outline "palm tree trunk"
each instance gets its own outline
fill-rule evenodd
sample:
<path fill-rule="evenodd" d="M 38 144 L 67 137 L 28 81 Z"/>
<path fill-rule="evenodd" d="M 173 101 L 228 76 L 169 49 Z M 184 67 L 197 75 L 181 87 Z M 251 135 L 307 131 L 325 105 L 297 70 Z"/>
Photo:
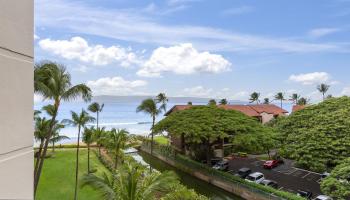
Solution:
<path fill-rule="evenodd" d="M 55 142 L 53 140 L 52 152 L 56 151 L 55 150 Z"/>
<path fill-rule="evenodd" d="M 115 167 L 114 165 L 115 169 L 117 169 L 118 161 L 118 157 L 116 152 L 115 155 L 116 153 L 115 158 Z"/>
<path fill-rule="evenodd" d="M 283 106 L 282 103 L 283 105 L 283 100 L 281 100 L 281 110 Z"/>
<path fill-rule="evenodd" d="M 75 187 L 74 200 L 77 200 L 77 194 L 78 178 L 78 170 L 79 162 L 78 164 L 79 158 L 79 152 L 80 136 L 80 130 L 81 126 L 79 124 L 78 131 L 77 147 L 76 154 L 76 164 L 75 179 Z"/>
<path fill-rule="evenodd" d="M 38 168 L 40 160 L 40 157 L 41 155 L 44 142 L 44 139 L 41 139 L 38 152 L 37 153 L 36 161 L 35 165 L 34 172 L 36 172 Z"/>
<path fill-rule="evenodd" d="M 325 98 L 325 93 L 324 92 L 322 93 L 323 97 L 323 102 Z"/>
<path fill-rule="evenodd" d="M 52 136 L 53 127 L 55 122 L 59 105 L 59 102 L 56 101 L 54 105 L 55 109 L 54 110 L 54 114 L 52 117 L 50 124 L 50 128 L 46 138 L 45 139 L 44 147 L 43 150 L 42 155 L 39 155 L 39 165 L 37 169 L 38 170 L 34 172 L 34 199 L 36 194 L 36 193 L 42 170 L 43 164 L 46 156 L 49 143 L 49 141 Z"/>
<path fill-rule="evenodd" d="M 99 126 L 99 111 L 97 111 L 97 116 L 96 118 L 97 126 L 96 126 L 98 130 Z"/>
<path fill-rule="evenodd" d="M 153 155 L 153 149 L 154 135 L 153 130 L 155 123 L 155 116 L 152 116 L 152 122 L 151 137 L 151 155 Z"/>
<path fill-rule="evenodd" d="M 88 175 L 90 172 L 90 144 L 89 143 L 87 144 L 88 150 Z"/>

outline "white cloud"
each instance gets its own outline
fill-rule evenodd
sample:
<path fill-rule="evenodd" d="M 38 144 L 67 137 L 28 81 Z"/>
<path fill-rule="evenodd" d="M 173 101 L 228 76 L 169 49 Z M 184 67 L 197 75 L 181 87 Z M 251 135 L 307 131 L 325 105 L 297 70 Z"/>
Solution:
<path fill-rule="evenodd" d="M 205 97 L 207 98 L 212 96 L 213 89 L 209 89 L 205 88 L 202 86 L 198 86 L 190 88 L 186 88 L 182 91 L 184 92 L 183 96 L 196 97 Z"/>
<path fill-rule="evenodd" d="M 168 5 L 174 5 L 187 3 L 196 2 L 202 1 L 200 0 L 169 0 L 167 1 Z"/>
<path fill-rule="evenodd" d="M 84 73 L 86 73 L 87 72 L 89 68 L 87 66 L 83 65 L 79 65 L 78 67 L 72 69 L 75 71 L 78 71 Z"/>
<path fill-rule="evenodd" d="M 40 39 L 40 37 L 38 35 L 34 34 L 34 40 Z"/>
<path fill-rule="evenodd" d="M 238 100 L 247 101 L 249 98 L 249 93 L 246 91 L 242 91 L 235 93 L 232 95 L 232 97 L 233 100 Z"/>
<path fill-rule="evenodd" d="M 168 5 L 170 6 L 162 7 L 158 6 L 154 3 L 153 2 L 149 4 L 144 8 L 142 9 L 142 13 L 143 12 L 147 14 L 156 15 L 166 15 L 170 14 L 187 9 L 188 7 L 187 5 L 183 4 L 178 4 L 180 5 L 174 4 Z M 136 12 L 140 12 L 139 10 L 131 9 L 131 11 Z"/>
<path fill-rule="evenodd" d="M 320 83 L 326 82 L 330 80 L 330 76 L 328 73 L 324 72 L 312 72 L 314 73 L 309 73 L 294 75 L 294 74 L 289 77 L 289 80 L 292 81 L 303 84 L 304 85 L 308 85 Z"/>
<path fill-rule="evenodd" d="M 44 100 L 42 96 L 38 94 L 34 93 L 34 98 L 33 96 L 34 100 L 34 103 L 42 102 Z"/>
<path fill-rule="evenodd" d="M 238 15 L 248 13 L 254 11 L 254 8 L 250 6 L 241 6 L 239 7 L 229 8 L 225 10 L 223 10 L 221 14 L 224 15 Z"/>
<path fill-rule="evenodd" d="M 142 80 L 134 80 L 132 81 L 126 80 L 122 77 L 115 76 L 117 77 L 107 77 L 101 78 L 97 80 L 87 82 L 87 86 L 89 86 L 92 90 L 94 95 L 130 95 L 141 94 L 142 92 L 137 91 L 137 88 L 139 88 L 147 85 L 147 82 Z"/>
<path fill-rule="evenodd" d="M 83 38 L 79 37 L 73 37 L 69 40 L 58 40 L 44 39 L 39 41 L 39 45 L 42 49 L 50 52 L 56 55 L 58 55 L 66 59 L 72 60 L 75 59 L 86 63 L 90 63 L 96 65 L 106 65 L 115 62 L 119 63 L 121 66 L 126 67 L 138 62 L 135 53 L 131 52 L 131 50 L 117 46 L 105 47 L 101 45 L 89 45 L 87 41 Z"/>
<path fill-rule="evenodd" d="M 182 74 L 207 73 L 218 73 L 230 70 L 231 63 L 220 55 L 216 54 L 212 54 L 208 52 L 199 52 L 189 43 L 168 47 L 160 47 L 154 50 L 151 56 L 144 64 L 137 74 L 141 76 L 152 77 L 159 77 L 164 72 L 172 72 L 176 74 Z"/>
<path fill-rule="evenodd" d="M 256 35 L 251 35 L 209 27 L 182 25 L 168 25 L 160 24 L 154 17 L 144 16 L 144 12 L 130 12 L 130 10 L 121 9 L 103 8 L 94 6 L 90 6 L 85 3 L 65 0 L 37 0 L 35 3 L 35 13 L 37 14 L 35 24 L 39 27 L 51 27 L 55 28 L 59 27 L 68 31 L 85 34 L 89 34 L 133 42 L 161 45 L 173 45 L 186 42 L 190 42 L 194 44 L 202 50 L 227 51 L 270 51 L 307 53 L 310 52 L 340 52 L 349 51 L 349 45 L 345 43 L 312 43 L 289 38 L 267 37 Z"/>
<path fill-rule="evenodd" d="M 244 91 L 236 92 L 233 91 L 229 88 L 216 89 L 203 87 L 204 86 L 196 86 L 194 87 L 186 88 L 183 90 L 181 95 L 177 95 L 180 96 L 194 97 L 211 98 L 221 99 L 224 98 L 234 100 L 240 100 L 245 101 L 247 100 L 249 95 L 248 92 Z"/>
<path fill-rule="evenodd" d="M 337 28 L 318 28 L 316 29 L 310 30 L 308 34 L 309 36 L 317 38 L 328 35 L 333 33 L 338 32 L 341 30 Z"/>
<path fill-rule="evenodd" d="M 342 96 L 347 95 L 345 96 L 350 96 L 350 87 L 347 87 L 343 88 L 343 89 L 341 93 Z"/>

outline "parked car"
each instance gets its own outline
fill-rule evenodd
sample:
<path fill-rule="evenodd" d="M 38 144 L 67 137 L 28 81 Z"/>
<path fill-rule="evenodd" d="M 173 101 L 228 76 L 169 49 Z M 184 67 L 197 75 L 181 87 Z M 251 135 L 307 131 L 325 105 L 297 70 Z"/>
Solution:
<path fill-rule="evenodd" d="M 277 189 L 278 187 L 278 186 L 277 182 L 276 182 L 272 180 L 268 180 L 266 179 L 261 182 L 259 183 L 262 185 L 272 187 Z"/>
<path fill-rule="evenodd" d="M 225 171 L 228 170 L 229 162 L 227 160 L 223 160 L 218 162 L 212 167 L 214 169 L 221 170 Z"/>
<path fill-rule="evenodd" d="M 240 168 L 236 174 L 234 174 L 234 175 L 243 179 L 245 179 L 248 175 L 252 173 L 252 170 L 248 168 L 241 168 L 241 170 Z"/>
<path fill-rule="evenodd" d="M 218 158 L 214 158 L 212 159 L 211 160 L 211 165 L 214 166 L 215 165 L 223 159 Z M 206 162 L 206 161 L 205 160 L 205 162 Z"/>
<path fill-rule="evenodd" d="M 299 190 L 297 191 L 297 195 L 305 198 L 310 199 L 312 198 L 312 192 L 309 191 Z"/>
<path fill-rule="evenodd" d="M 276 160 L 267 160 L 269 161 L 265 161 L 265 163 L 263 165 L 264 168 L 267 169 L 271 169 L 278 166 L 279 162 Z"/>
<path fill-rule="evenodd" d="M 250 182 L 254 182 L 259 184 L 260 183 L 265 179 L 263 174 L 260 172 L 255 172 L 250 174 L 244 179 Z"/>
<path fill-rule="evenodd" d="M 325 172 L 321 175 L 321 179 L 328 178 L 326 177 L 330 176 L 330 173 L 326 172 Z"/>
<path fill-rule="evenodd" d="M 330 197 L 325 195 L 321 195 L 317 196 L 314 200 L 334 200 Z"/>
<path fill-rule="evenodd" d="M 284 164 L 284 159 L 282 157 L 278 155 L 279 156 L 275 156 L 274 160 L 277 160 L 278 162 L 278 164 Z"/>

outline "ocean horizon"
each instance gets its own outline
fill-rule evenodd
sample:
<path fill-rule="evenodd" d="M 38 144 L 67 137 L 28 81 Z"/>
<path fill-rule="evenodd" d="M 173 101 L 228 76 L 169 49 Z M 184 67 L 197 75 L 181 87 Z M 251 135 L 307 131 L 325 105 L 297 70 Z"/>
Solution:
<path fill-rule="evenodd" d="M 99 103 L 104 103 L 105 104 L 103 110 L 99 116 L 99 127 L 105 126 L 108 131 L 113 128 L 120 129 L 126 129 L 130 134 L 141 135 L 145 136 L 149 135 L 151 126 L 152 124 L 152 120 L 150 116 L 141 112 L 137 113 L 136 110 L 137 106 L 143 101 L 138 97 L 133 99 L 132 97 L 128 100 L 119 101 L 115 99 L 109 100 L 103 99 L 103 102 L 97 97 L 96 99 Z M 71 119 L 71 111 L 79 112 L 83 109 L 87 110 L 88 105 L 92 102 L 88 103 L 78 101 L 71 102 L 62 102 L 59 111 L 57 118 L 60 121 L 64 119 Z M 77 138 L 77 134 L 78 130 L 77 127 L 67 126 L 61 130 L 59 134 L 67 136 L 71 139 L 61 141 L 56 144 L 66 144 L 76 142 Z M 175 105 L 183 105 L 187 104 L 188 100 L 183 98 L 179 99 L 180 101 L 173 100 L 171 97 L 167 105 L 167 110 L 171 109 Z M 209 99 L 204 99 L 194 98 L 195 101 L 192 101 L 194 105 L 205 105 Z M 42 107 L 48 104 L 48 102 L 37 102 L 33 105 L 35 110 L 41 110 Z M 286 103 L 282 106 L 284 106 L 286 110 L 290 112 L 291 108 L 291 103 Z M 164 112 L 156 118 L 156 122 L 157 122 L 164 118 Z M 231 104 L 244 104 L 244 102 L 235 101 Z M 91 123 L 87 126 L 95 126 L 97 123 Z M 96 117 L 96 114 L 89 112 L 91 116 Z"/>

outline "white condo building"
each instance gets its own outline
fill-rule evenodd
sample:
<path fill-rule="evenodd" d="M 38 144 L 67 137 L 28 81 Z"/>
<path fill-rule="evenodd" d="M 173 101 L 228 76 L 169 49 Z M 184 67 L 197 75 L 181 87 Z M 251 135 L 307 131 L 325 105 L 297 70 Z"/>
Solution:
<path fill-rule="evenodd" d="M 33 0 L 0 0 L 0 199 L 33 199 L 33 99 Z"/>

